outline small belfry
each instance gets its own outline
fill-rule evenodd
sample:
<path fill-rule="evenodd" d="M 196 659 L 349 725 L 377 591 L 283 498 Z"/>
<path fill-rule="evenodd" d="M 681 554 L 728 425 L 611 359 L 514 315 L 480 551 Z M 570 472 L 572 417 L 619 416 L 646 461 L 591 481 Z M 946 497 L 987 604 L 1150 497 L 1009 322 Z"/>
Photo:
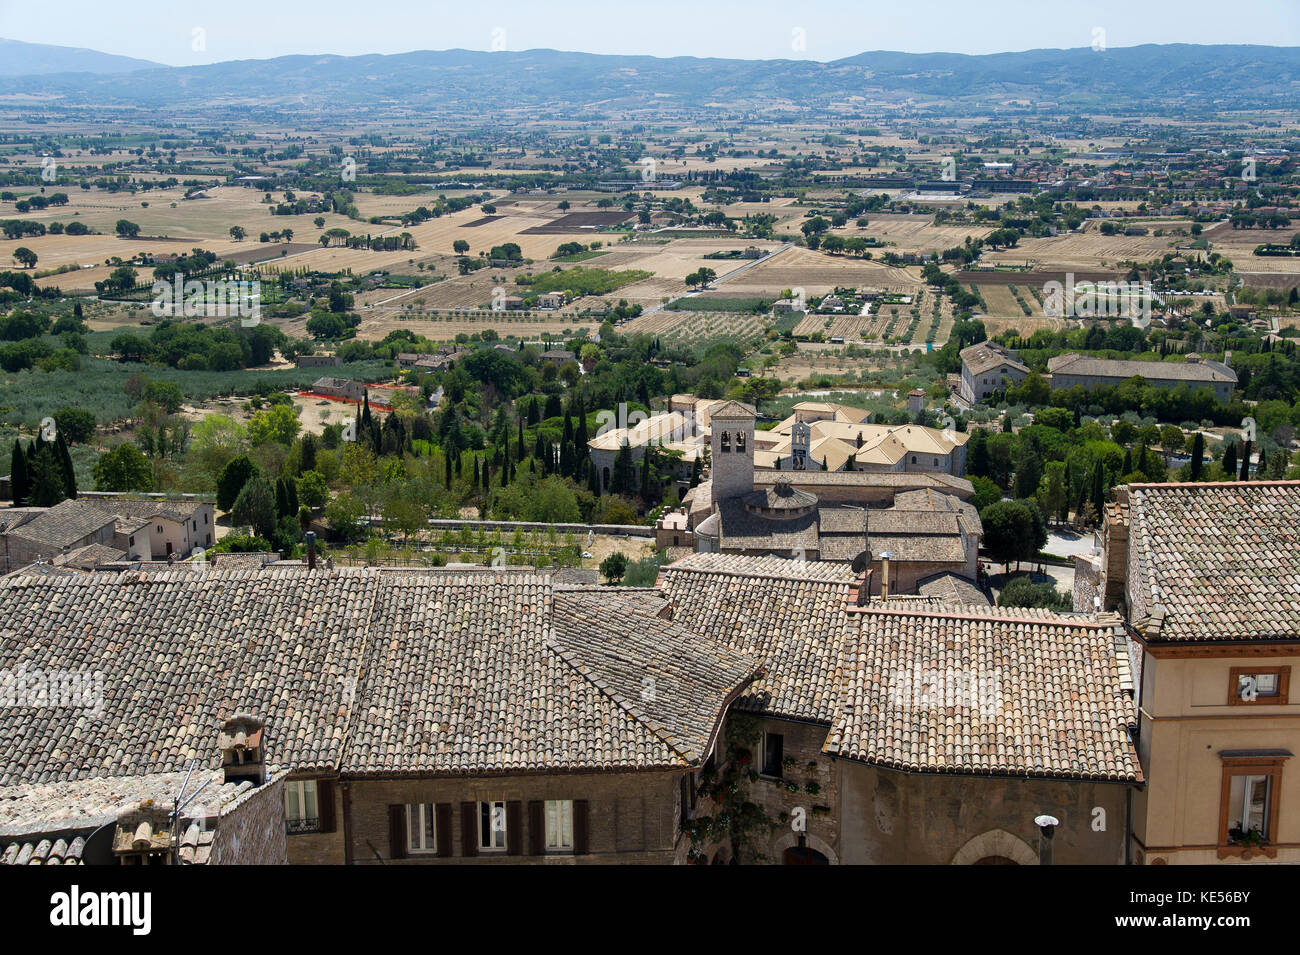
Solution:
<path fill-rule="evenodd" d="M 752 407 L 735 401 L 729 401 L 711 412 L 711 473 L 713 500 L 723 500 L 742 496 L 752 492 L 754 484 L 754 440 L 756 413 Z"/>

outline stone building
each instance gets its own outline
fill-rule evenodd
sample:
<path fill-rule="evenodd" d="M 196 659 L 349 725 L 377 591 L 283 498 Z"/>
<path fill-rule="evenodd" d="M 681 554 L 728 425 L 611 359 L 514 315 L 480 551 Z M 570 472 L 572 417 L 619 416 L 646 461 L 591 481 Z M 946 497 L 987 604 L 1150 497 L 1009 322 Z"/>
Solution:
<path fill-rule="evenodd" d="M 37 561 L 49 562 L 60 556 L 95 544 L 113 546 L 116 521 L 114 517 L 84 500 L 66 500 L 50 508 L 10 508 L 0 512 L 0 573 L 7 573 Z"/>
<path fill-rule="evenodd" d="M 869 412 L 844 406 L 812 402 L 802 402 L 795 405 L 790 416 L 771 429 L 756 433 L 755 465 L 759 468 L 799 471 L 806 470 L 945 473 L 958 477 L 964 476 L 967 433 L 909 424 L 893 426 L 868 424 Z"/>
<path fill-rule="evenodd" d="M 1017 384 L 1030 374 L 1030 369 L 1018 358 L 1014 352 L 995 342 L 986 340 L 963 349 L 959 352 L 962 362 L 962 368 L 958 394 L 969 407 L 987 398 L 996 391 L 1005 390 L 1010 384 Z"/>
<path fill-rule="evenodd" d="M 1143 779 L 1129 729 L 1137 720 L 1126 640 L 1117 616 L 1087 617 L 979 606 L 933 598 L 869 600 L 863 578 L 842 565 L 698 553 L 662 569 L 660 585 L 676 621 L 692 629 L 715 627 L 734 649 L 766 660 L 765 673 L 734 703 L 719 757 L 756 774 L 739 797 L 757 804 L 774 828 L 755 827 L 738 846 L 724 841 L 709 848 L 711 859 L 797 863 L 953 864 L 1038 863 L 1037 816 L 1046 813 L 1061 820 L 1054 839 L 1057 864 L 1121 864 L 1124 858 L 1127 795 Z"/>
<path fill-rule="evenodd" d="M 979 541 L 983 531 L 977 510 L 968 502 L 970 483 L 944 475 L 906 475 L 886 472 L 754 471 L 750 456 L 735 453 L 737 440 L 752 448 L 755 416 L 747 407 L 733 402 L 734 408 L 713 409 L 710 477 L 688 493 L 686 503 L 698 551 L 756 556 L 773 555 L 805 560 L 866 561 L 874 571 L 872 586 L 878 591 L 885 572 L 882 554 L 890 554 L 890 577 L 895 593 L 913 593 L 921 579 L 945 572 L 975 580 Z M 796 432 L 807 424 L 795 421 Z"/>
<path fill-rule="evenodd" d="M 714 753 L 726 710 L 762 668 L 760 662 L 673 622 L 660 596 L 645 591 L 556 586 L 534 573 L 332 570 L 282 562 L 262 568 L 191 567 L 117 573 L 13 576 L 0 580 L 0 672 L 31 674 L 22 687 L 0 686 L 10 696 L 28 693 L 28 683 L 97 666 L 86 699 L 52 709 L 36 698 L 0 708 L 0 794 L 15 797 L 57 784 L 37 819 L 49 835 L 57 818 L 77 812 L 75 783 L 105 777 L 166 777 L 166 786 L 200 753 L 199 768 L 256 788 L 259 765 L 273 781 L 281 845 L 289 861 L 337 863 L 672 862 L 684 859 L 693 781 Z M 135 821 L 146 856 L 174 847 L 146 811 Z M 224 724 L 222 753 L 246 752 L 218 763 L 203 728 Z M 80 731 L 90 716 L 115 729 L 109 737 Z M 267 729 L 237 724 L 242 713 L 258 714 Z"/>
<path fill-rule="evenodd" d="M 1219 401 L 1227 401 L 1237 384 L 1237 374 L 1226 363 L 1204 359 L 1195 353 L 1186 355 L 1182 362 L 1101 359 L 1075 354 L 1059 355 L 1048 361 L 1052 391 L 1074 387 L 1093 388 L 1101 386 L 1115 387 L 1134 377 L 1140 377 L 1153 387 L 1162 388 L 1188 387 L 1192 389 L 1211 388 Z"/>

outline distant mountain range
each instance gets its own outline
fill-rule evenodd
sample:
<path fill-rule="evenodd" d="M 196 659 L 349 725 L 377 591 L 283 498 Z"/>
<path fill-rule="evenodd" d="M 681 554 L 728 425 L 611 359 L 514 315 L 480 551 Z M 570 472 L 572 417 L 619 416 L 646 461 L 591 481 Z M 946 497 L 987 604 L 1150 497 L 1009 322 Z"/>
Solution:
<path fill-rule="evenodd" d="M 32 76 L 67 73 L 119 74 L 144 69 L 160 68 L 162 64 L 85 49 L 30 43 L 0 38 L 0 76 Z"/>
<path fill-rule="evenodd" d="M 1018 102 L 1071 108 L 1125 111 L 1299 107 L 1300 103 L 1300 49 L 1262 46 L 1149 45 L 1096 51 L 1087 48 L 980 55 L 871 52 L 836 61 L 664 58 L 535 50 L 519 52 L 423 51 L 393 55 L 293 56 L 175 68 L 87 51 L 0 41 L 0 97 L 19 94 L 55 105 L 112 105 L 179 109 L 259 106 L 292 110 L 442 110 L 494 112 L 520 108 L 597 112 L 657 105 L 851 110 L 881 103 L 945 103 L 986 108 Z"/>

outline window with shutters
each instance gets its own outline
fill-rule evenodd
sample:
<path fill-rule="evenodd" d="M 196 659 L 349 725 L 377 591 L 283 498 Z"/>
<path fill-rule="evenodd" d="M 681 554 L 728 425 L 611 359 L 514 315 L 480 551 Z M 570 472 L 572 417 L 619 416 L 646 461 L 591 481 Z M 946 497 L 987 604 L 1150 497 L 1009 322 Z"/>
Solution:
<path fill-rule="evenodd" d="M 573 850 L 573 800 L 546 800 L 544 810 L 545 814 L 546 850 L 552 852 L 568 852 Z"/>
<path fill-rule="evenodd" d="M 479 849 L 483 851 L 504 851 L 507 847 L 507 817 L 505 801 L 479 801 Z"/>
<path fill-rule="evenodd" d="M 285 783 L 286 817 L 286 829 L 289 834 L 320 831 L 317 784 L 316 780 L 291 780 Z"/>
<path fill-rule="evenodd" d="M 407 851 L 411 853 L 437 853 L 436 818 L 436 805 L 431 803 L 406 804 Z"/>

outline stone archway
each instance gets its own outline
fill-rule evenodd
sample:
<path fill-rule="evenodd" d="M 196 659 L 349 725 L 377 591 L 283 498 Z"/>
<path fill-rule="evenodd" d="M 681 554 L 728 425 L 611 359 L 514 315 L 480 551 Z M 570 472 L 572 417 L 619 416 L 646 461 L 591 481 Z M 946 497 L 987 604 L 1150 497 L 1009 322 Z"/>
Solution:
<path fill-rule="evenodd" d="M 991 864 L 1004 864 L 1035 865 L 1039 863 L 1038 854 L 1024 841 L 1003 829 L 995 829 L 974 837 L 958 850 L 950 862 L 954 865 Z"/>
<path fill-rule="evenodd" d="M 805 839 L 805 844 L 808 849 L 814 850 L 826 859 L 828 864 L 835 865 L 839 864 L 837 856 L 833 849 L 823 840 L 809 833 L 798 834 L 793 832 L 788 832 L 771 843 L 770 857 L 775 861 L 784 861 L 786 850 L 797 847 L 799 843 L 799 836 L 803 835 Z"/>

